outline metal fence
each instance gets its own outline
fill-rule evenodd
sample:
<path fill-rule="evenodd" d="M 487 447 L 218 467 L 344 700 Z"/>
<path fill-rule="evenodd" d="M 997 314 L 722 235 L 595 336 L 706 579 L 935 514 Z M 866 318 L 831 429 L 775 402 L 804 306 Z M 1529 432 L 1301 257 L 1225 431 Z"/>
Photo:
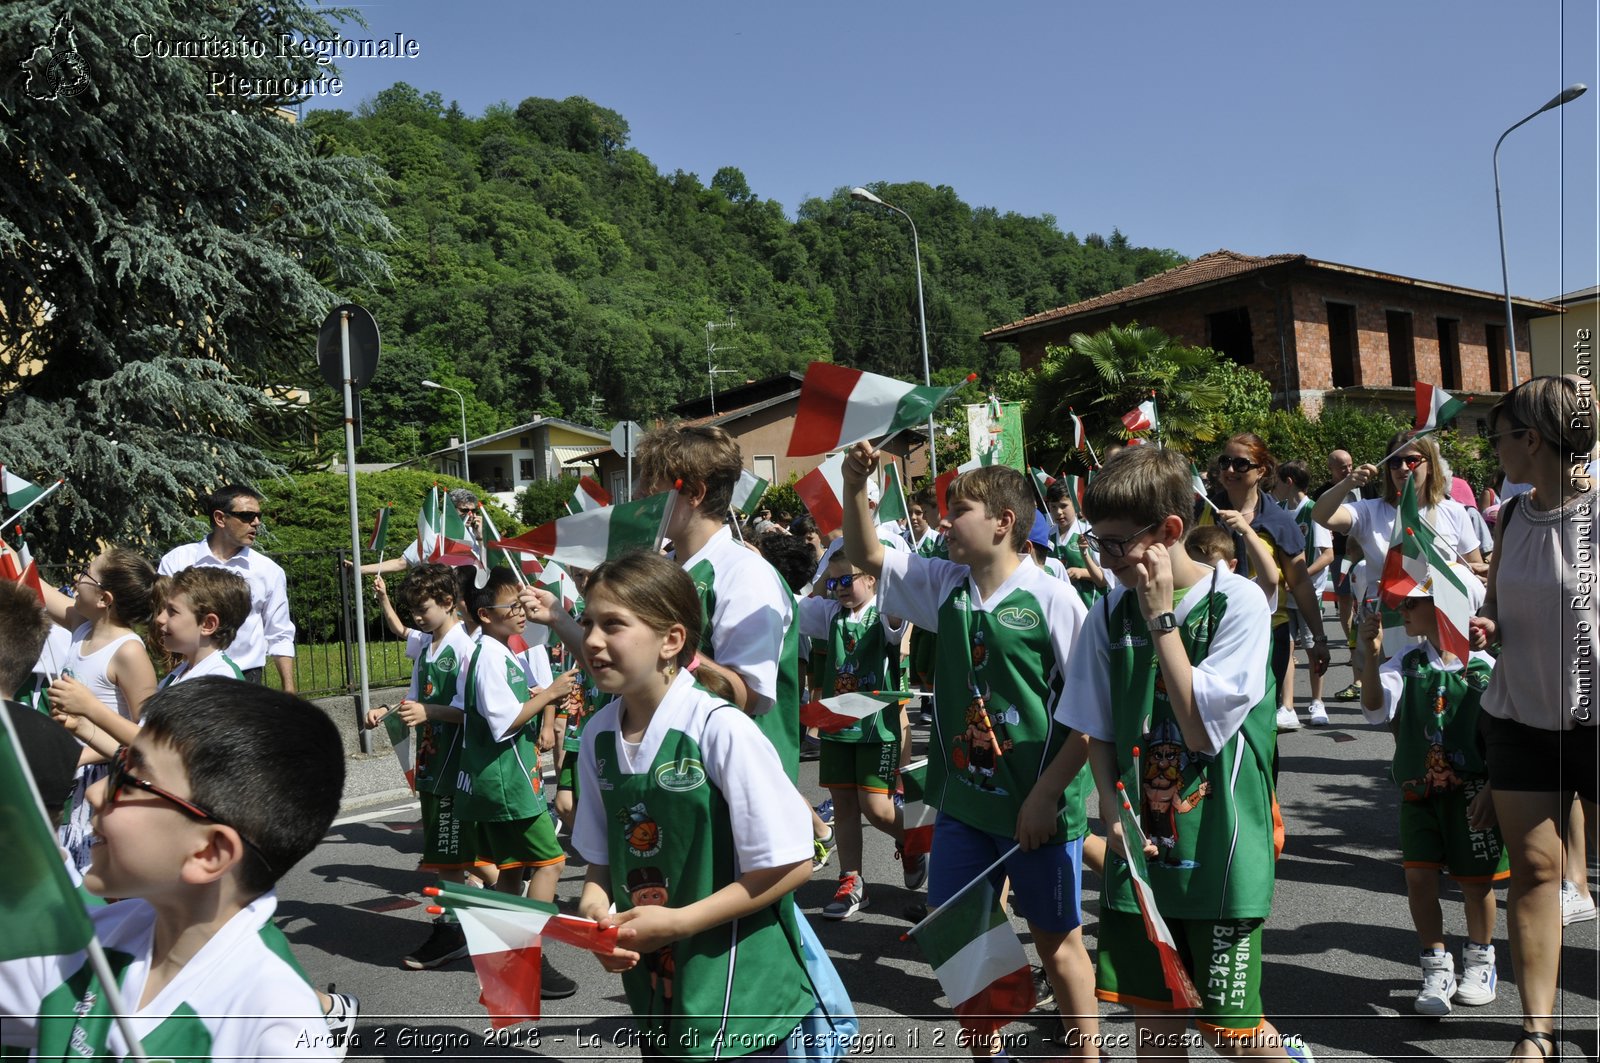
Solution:
<path fill-rule="evenodd" d="M 269 556 L 284 568 L 291 616 L 296 626 L 296 685 L 300 695 L 309 698 L 358 693 L 360 684 L 355 633 L 354 568 L 347 565 L 348 548 L 316 551 L 273 551 Z M 406 685 L 412 673 L 403 638 L 394 634 L 385 622 L 370 580 L 362 580 L 370 682 L 372 688 Z M 77 573 L 63 565 L 42 565 L 40 578 L 63 589 Z M 279 686 L 277 670 L 269 664 L 263 676 L 270 686 Z M 403 574 L 395 572 L 390 591 L 397 587 Z"/>

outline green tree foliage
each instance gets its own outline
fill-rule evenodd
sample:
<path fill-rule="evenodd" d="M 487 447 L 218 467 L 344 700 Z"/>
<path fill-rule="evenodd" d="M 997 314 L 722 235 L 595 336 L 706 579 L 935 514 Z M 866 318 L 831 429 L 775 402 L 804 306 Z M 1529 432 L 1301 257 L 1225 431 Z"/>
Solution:
<path fill-rule="evenodd" d="M 567 504 L 573 497 L 578 485 L 578 480 L 570 477 L 563 477 L 555 480 L 530 483 L 518 496 L 519 516 L 523 524 L 533 528 L 568 514 Z"/>
<path fill-rule="evenodd" d="M 298 423 L 308 408 L 275 401 L 314 374 L 309 339 L 338 289 L 380 281 L 385 267 L 375 244 L 393 232 L 374 201 L 378 170 L 367 160 L 329 151 L 313 130 L 287 121 L 271 97 L 208 94 L 212 77 L 309 79 L 327 71 L 311 58 L 278 58 L 280 36 L 330 37 L 341 13 L 294 0 L 247 5 L 110 0 L 71 7 L 82 93 L 51 100 L 34 99 L 18 71 L 52 36 L 65 5 L 0 5 L 0 184 L 0 429 L 6 466 L 34 480 L 67 476 L 60 500 L 42 507 L 30 527 L 43 551 L 58 558 L 92 553 L 98 539 L 145 543 L 174 539 L 194 494 L 228 481 L 258 479 L 277 467 L 273 445 L 283 439 L 291 457 L 305 452 L 310 433 Z M 261 41 L 264 56 L 130 62 L 129 41 L 142 32 L 161 40 Z"/>
<path fill-rule="evenodd" d="M 898 215 L 851 202 L 845 190 L 804 203 L 791 221 L 778 203 L 760 198 L 737 165 L 722 165 L 706 184 L 691 172 L 662 173 L 628 142 L 628 125 L 620 115 L 584 98 L 528 99 L 469 118 L 439 95 L 397 83 L 355 111 L 317 111 L 306 124 L 344 151 L 374 158 L 390 177 L 385 204 L 400 236 L 386 247 L 394 278 L 360 294 L 383 328 L 386 355 L 364 408 L 368 430 L 362 460 L 392 460 L 411 446 L 435 450 L 460 430 L 454 412 L 416 389 L 427 376 L 467 394 L 470 436 L 511 427 L 543 412 L 578 420 L 645 419 L 706 391 L 706 323 L 733 320 L 736 327 L 716 332 L 716 365 L 755 379 L 827 359 L 905 378 L 920 378 L 922 364 L 911 235 Z M 873 186 L 916 218 L 920 228 L 932 368 L 975 369 L 985 381 L 1017 363 L 1013 349 L 981 343 L 979 333 L 1001 323 L 1143 278 L 1182 261 L 1174 252 L 1131 247 L 1121 234 L 1079 240 L 1053 221 L 969 207 L 952 190 L 916 184 Z"/>
<path fill-rule="evenodd" d="M 1047 346 L 1045 359 L 1033 379 L 1033 395 L 1026 418 L 1030 452 L 1052 469 L 1064 458 L 1076 465 L 1088 461 L 1073 451 L 1071 412 L 1083 419 L 1089 439 L 1097 451 L 1130 435 L 1120 418 L 1155 393 L 1161 440 L 1188 453 L 1266 415 L 1271 388 L 1255 373 L 1239 368 L 1211 349 L 1179 345 L 1159 329 L 1131 325 L 1109 327 L 1091 335 L 1074 334 L 1066 347 Z"/>

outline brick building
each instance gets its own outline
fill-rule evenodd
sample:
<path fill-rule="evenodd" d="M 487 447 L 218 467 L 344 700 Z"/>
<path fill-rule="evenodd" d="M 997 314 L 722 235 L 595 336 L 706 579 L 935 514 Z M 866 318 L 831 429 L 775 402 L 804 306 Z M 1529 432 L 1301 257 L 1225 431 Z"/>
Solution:
<path fill-rule="evenodd" d="M 1268 378 L 1278 403 L 1316 410 L 1330 391 L 1410 411 L 1414 381 L 1432 382 L 1452 392 L 1487 396 L 1509 387 L 1503 295 L 1285 254 L 1257 257 L 1221 249 L 1123 289 L 991 329 L 982 338 L 1017 345 L 1024 369 L 1040 364 L 1047 345 L 1065 345 L 1072 334 L 1132 323 L 1158 328 L 1183 344 L 1210 347 Z M 1529 319 L 1536 314 L 1559 313 L 1560 307 L 1528 299 L 1513 299 L 1518 351 L 1529 351 Z M 1526 354 L 1522 354 L 1522 376 L 1527 374 Z"/>

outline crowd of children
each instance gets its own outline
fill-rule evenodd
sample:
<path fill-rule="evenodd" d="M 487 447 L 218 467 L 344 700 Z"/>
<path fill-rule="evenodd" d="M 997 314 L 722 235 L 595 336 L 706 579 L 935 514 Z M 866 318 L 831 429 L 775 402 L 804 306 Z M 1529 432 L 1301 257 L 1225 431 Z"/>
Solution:
<path fill-rule="evenodd" d="M 905 539 L 875 524 L 869 493 L 881 456 L 865 442 L 843 460 L 842 543 L 830 552 L 774 529 L 747 545 L 726 524 L 743 457 L 719 428 L 676 425 L 650 433 L 637 450 L 642 490 L 677 488 L 665 556 L 643 550 L 531 586 L 519 571 L 412 566 L 395 596 L 377 579 L 386 624 L 407 638 L 415 669 L 405 698 L 368 714 L 369 728 L 393 714 L 415 730 L 425 876 L 554 902 L 566 856 L 561 833 L 588 865 L 576 911 L 617 936 L 600 966 L 619 975 L 648 1056 L 801 1056 L 824 981 L 838 981 L 792 894 L 837 853 L 838 889 L 816 915 L 842 922 L 869 905 L 863 820 L 893 843 L 905 885 L 937 910 L 985 875 L 1027 924 L 1069 1058 L 1100 1058 L 1098 1002 L 1130 1007 L 1142 1045 L 1173 1053 L 1192 1021 L 1224 1057 L 1311 1060 L 1311 1050 L 1265 1017 L 1262 940 L 1284 838 L 1277 796 L 1277 733 L 1294 713 L 1287 660 L 1304 647 L 1313 666 L 1312 724 L 1323 724 L 1321 591 L 1335 562 L 1328 526 L 1380 550 L 1387 501 L 1311 504 L 1304 466 L 1277 467 L 1253 435 L 1225 442 L 1215 500 L 1197 499 L 1189 458 L 1162 447 L 1134 447 L 1107 461 L 1084 490 L 1058 481 L 1042 497 L 1020 472 L 981 466 L 909 501 Z M 133 957 L 121 980 L 149 1051 L 263 1056 L 355 1009 L 350 997 L 313 993 L 272 928 L 273 882 L 320 840 L 337 806 L 342 769 L 326 720 L 297 699 L 242 682 L 226 650 L 251 607 L 248 584 L 219 567 L 161 577 L 136 555 L 113 547 L 87 567 L 70 596 L 46 589 L 43 614 L 72 630 L 67 669 L 44 687 L 16 666 L 44 644 L 13 595 L 0 595 L 0 693 L 27 698 L 77 740 L 52 754 L 66 859 L 90 893 L 126 899 L 93 911 L 102 940 Z M 1403 878 L 1420 947 L 1417 1012 L 1433 1017 L 1496 999 L 1496 884 L 1516 868 L 1499 830 L 1479 710 L 1495 660 L 1477 649 L 1460 658 L 1432 605 L 1442 577 L 1483 603 L 1481 571 L 1459 564 L 1410 588 L 1390 633 L 1375 609 L 1352 618 L 1365 717 L 1394 731 Z M 0 1002 L 39 1018 L 5 1041 L 59 1055 L 70 1041 L 122 1052 L 84 955 L 0 962 Z M 803 705 L 855 694 L 880 696 L 883 707 L 821 731 L 817 779 L 832 800 L 830 825 L 798 790 Z M 928 727 L 925 799 L 937 808 L 931 855 L 908 852 L 899 789 L 912 752 L 909 705 L 919 700 Z M 422 971 L 463 956 L 467 937 L 447 913 L 401 962 Z M 1153 903 L 1199 996 L 1197 1008 L 1178 1005 L 1146 917 Z M 1444 938 L 1439 872 L 1461 885 L 1468 933 L 1458 965 Z M 1438 455 L 1430 440 L 1399 440 L 1389 496 Z M 1081 903 L 1085 867 L 1101 880 L 1097 954 L 1085 947 Z M 152 642 L 175 663 L 160 684 L 133 626 L 149 620 Z M 558 1000 L 578 987 L 544 959 L 540 995 Z M 969 1038 L 975 1058 L 1006 1058 L 1000 1036 Z M 254 969 L 248 1008 L 243 980 L 221 974 L 244 958 Z M 553 807 L 544 801 L 543 755 L 558 775 Z M 1443 496 L 1424 474 L 1410 482 L 1434 508 Z M 555 676 L 548 648 L 577 665 Z M 1091 831 L 1091 793 L 1104 823 Z"/>

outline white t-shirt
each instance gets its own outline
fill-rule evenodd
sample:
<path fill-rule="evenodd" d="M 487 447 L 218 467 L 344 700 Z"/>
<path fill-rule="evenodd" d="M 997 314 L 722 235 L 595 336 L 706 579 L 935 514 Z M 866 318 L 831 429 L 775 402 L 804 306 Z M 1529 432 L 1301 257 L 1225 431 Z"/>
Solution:
<path fill-rule="evenodd" d="M 772 744 L 743 713 L 695 685 L 688 672 L 680 670 L 655 711 L 637 747 L 624 742 L 619 731 L 615 745 L 622 762 L 615 767 L 626 775 L 647 773 L 669 731 L 677 730 L 698 738 L 707 777 L 720 790 L 728 806 L 735 856 L 735 876 L 748 871 L 789 865 L 813 856 L 813 837 L 806 802 L 788 779 Z M 609 864 L 608 829 L 593 738 L 606 730 L 618 732 L 622 705 L 618 698 L 599 710 L 584 730 L 579 758 L 579 791 L 587 796 L 579 802 L 572 837 L 573 847 L 591 864 Z"/>
<path fill-rule="evenodd" d="M 444 637 L 438 647 L 433 646 L 431 635 L 423 648 L 422 663 L 426 666 L 432 663 L 445 648 L 453 648 L 458 662 L 457 682 L 456 687 L 450 694 L 449 706 L 460 709 L 463 705 L 465 677 L 472 654 L 477 645 L 477 640 L 467 633 L 463 625 L 457 622 Z M 414 668 L 406 699 L 434 704 L 447 704 L 442 699 L 440 690 L 424 697 L 418 685 L 425 668 Z"/>
<path fill-rule="evenodd" d="M 507 669 L 513 667 L 526 674 L 527 669 L 521 655 L 513 652 L 496 638 L 482 638 L 473 651 L 476 655 L 476 667 L 471 669 L 464 666 L 458 676 L 458 704 L 465 708 L 465 693 L 469 670 L 474 676 L 476 708 L 488 723 L 495 742 L 503 742 L 517 730 L 515 723 L 522 710 L 523 699 L 509 684 Z"/>
<path fill-rule="evenodd" d="M 217 676 L 230 679 L 243 680 L 242 672 L 234 661 L 223 651 L 213 651 L 196 664 L 184 661 L 172 670 L 160 683 L 158 689 L 164 689 L 175 684 L 206 676 Z"/>
<path fill-rule="evenodd" d="M 843 606 L 836 600 L 820 597 L 811 597 L 798 600 L 800 632 L 802 636 L 815 639 L 829 639 L 833 618 L 841 612 Z M 890 645 L 897 645 L 905 634 L 906 622 L 881 611 L 880 606 L 879 618 L 880 624 Z M 857 623 L 868 609 L 879 605 L 876 595 L 862 607 L 847 614 L 847 620 Z"/>
<path fill-rule="evenodd" d="M 1367 582 L 1371 583 L 1382 571 L 1382 560 L 1387 554 L 1397 514 L 1395 505 L 1380 499 L 1361 499 L 1343 504 L 1339 510 L 1351 513 L 1352 524 L 1347 536 L 1359 545 L 1364 561 L 1378 561 L 1365 569 Z M 1441 548 L 1451 551 L 1447 559 L 1456 560 L 1456 554 L 1464 555 L 1483 546 L 1465 507 L 1452 499 L 1445 498 L 1433 510 L 1423 510 L 1422 515 L 1435 528 Z M 1355 589 L 1358 599 L 1368 597 L 1365 586 L 1357 585 Z"/>
<path fill-rule="evenodd" d="M 793 616 L 794 600 L 786 584 L 767 561 L 732 538 L 730 531 L 722 526 L 694 556 L 679 563 L 699 583 L 708 564 L 712 571 L 710 587 L 716 601 L 709 620 L 712 657 L 717 663 L 738 672 L 753 693 L 750 715 L 760 715 L 771 709 L 777 698 L 779 663 L 784 637 Z"/>
<path fill-rule="evenodd" d="M 1270 643 L 1271 613 L 1259 585 L 1218 565 L 1215 590 L 1226 596 L 1228 603 L 1206 655 L 1192 670 L 1195 705 L 1210 744 L 1203 752 L 1215 755 L 1238 730 L 1251 710 L 1265 695 L 1266 676 L 1261 647 Z M 1097 602 L 1068 666 L 1065 685 L 1053 713 L 1056 721 L 1103 742 L 1115 742 L 1109 663 L 1109 634 L 1105 618 L 1129 590 L 1117 582 L 1105 599 Z M 1180 625 L 1211 592 L 1214 580 L 1209 574 L 1187 591 L 1173 609 Z"/>
<path fill-rule="evenodd" d="M 431 633 L 415 629 L 407 628 L 405 635 L 405 654 L 408 659 L 415 660 L 423 654 L 431 644 L 432 638 Z"/>
<path fill-rule="evenodd" d="M 149 1002 L 130 1016 L 134 1030 L 151 1057 L 194 1057 L 219 1061 L 276 1059 L 329 1060 L 340 1058 L 329 1043 L 329 1032 L 317 996 L 303 977 L 262 941 L 261 932 L 276 908 L 276 897 L 270 890 L 229 919 Z M 0 964 L 0 1043 L 33 1049 L 41 1037 L 58 1051 L 71 1051 L 68 1039 L 85 1035 L 82 1054 L 123 1060 L 129 1052 L 117 1023 L 92 1019 L 88 1030 L 73 1031 L 78 1019 L 69 1003 L 63 1014 L 39 1018 L 42 1003 L 88 965 L 86 953 L 26 958 Z M 132 956 L 119 986 L 125 1006 L 135 1007 L 149 975 L 156 911 L 144 900 L 132 899 L 89 911 L 98 938 L 107 951 Z M 91 990 L 79 1007 L 93 1006 L 97 995 Z"/>

